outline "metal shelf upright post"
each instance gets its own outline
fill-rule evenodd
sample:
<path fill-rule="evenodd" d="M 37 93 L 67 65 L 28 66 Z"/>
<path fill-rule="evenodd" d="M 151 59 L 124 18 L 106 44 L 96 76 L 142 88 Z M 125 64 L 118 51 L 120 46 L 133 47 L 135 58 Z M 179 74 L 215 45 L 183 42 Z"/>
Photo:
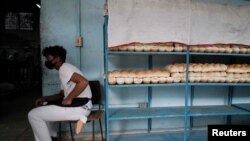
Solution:
<path fill-rule="evenodd" d="M 190 58 L 189 51 L 189 47 L 187 47 L 186 54 L 186 69 L 185 74 L 186 72 L 185 91 L 185 105 L 184 110 L 185 108 L 184 113 L 185 111 L 184 116 L 184 133 L 183 140 L 186 141 L 187 139 L 187 129 L 188 125 L 186 124 L 188 124 L 187 120 L 188 116 L 187 115 L 189 111 L 188 104 L 188 98 L 190 93 L 189 92 L 190 87 L 189 82 L 189 72 L 188 74 L 189 70 L 189 62 Z"/>
<path fill-rule="evenodd" d="M 105 74 L 104 78 L 104 82 L 105 92 L 104 91 L 105 99 L 105 135 L 106 141 L 109 141 L 110 138 L 109 133 L 110 135 L 109 130 L 109 104 L 108 91 L 107 87 L 108 87 L 107 75 L 108 69 L 108 61 L 107 63 L 108 57 L 108 34 L 107 30 L 108 26 L 108 16 L 106 16 L 108 15 L 104 16 L 103 32 L 104 44 L 104 76 Z"/>

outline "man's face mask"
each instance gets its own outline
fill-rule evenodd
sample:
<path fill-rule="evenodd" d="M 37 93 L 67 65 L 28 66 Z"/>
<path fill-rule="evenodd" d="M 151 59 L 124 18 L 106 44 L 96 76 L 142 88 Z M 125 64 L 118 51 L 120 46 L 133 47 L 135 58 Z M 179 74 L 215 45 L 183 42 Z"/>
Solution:
<path fill-rule="evenodd" d="M 49 69 L 54 69 L 55 66 L 56 65 L 51 62 L 55 59 L 53 59 L 51 60 L 45 61 L 45 66 Z"/>

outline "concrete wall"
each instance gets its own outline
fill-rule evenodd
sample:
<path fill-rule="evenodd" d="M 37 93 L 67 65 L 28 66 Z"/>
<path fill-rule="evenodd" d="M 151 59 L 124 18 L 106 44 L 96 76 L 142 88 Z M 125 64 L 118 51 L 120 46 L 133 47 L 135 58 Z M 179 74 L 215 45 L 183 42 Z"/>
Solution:
<path fill-rule="evenodd" d="M 40 30 L 41 38 L 41 49 L 47 46 L 54 45 L 60 45 L 64 46 L 67 50 L 67 57 L 66 61 L 75 65 L 80 68 L 85 75 L 87 79 L 92 80 L 96 79 L 103 82 L 103 78 L 102 78 L 104 70 L 103 69 L 103 33 L 102 29 L 103 23 L 103 9 L 104 1 L 100 0 L 41 0 Z M 60 83 L 58 77 L 58 72 L 55 70 L 47 70 L 42 63 L 43 85 L 43 95 L 50 95 L 59 92 Z M 75 37 L 81 35 L 84 39 L 83 48 L 75 47 L 74 43 Z M 87 124 L 86 130 L 91 131 Z M 42 62 L 44 63 L 44 58 L 42 58 Z"/>
<path fill-rule="evenodd" d="M 103 17 L 103 1 L 97 0 L 90 1 L 86 0 L 42 0 L 41 3 L 41 21 L 40 25 L 41 37 L 41 48 L 52 45 L 61 45 L 66 48 L 68 53 L 66 61 L 75 65 L 79 67 L 89 80 L 95 79 L 102 80 L 103 68 L 103 35 L 102 31 Z M 43 66 L 43 94 L 46 95 L 56 92 L 59 84 L 56 70 L 51 71 L 47 69 Z M 82 35 L 84 39 L 84 43 L 82 48 L 75 47 L 74 41 L 76 36 Z"/>

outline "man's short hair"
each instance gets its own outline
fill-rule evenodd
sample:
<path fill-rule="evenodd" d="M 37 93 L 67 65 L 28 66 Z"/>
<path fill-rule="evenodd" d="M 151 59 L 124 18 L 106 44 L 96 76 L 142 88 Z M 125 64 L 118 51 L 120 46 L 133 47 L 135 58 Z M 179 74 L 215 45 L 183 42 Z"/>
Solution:
<path fill-rule="evenodd" d="M 61 58 L 64 63 L 66 59 L 66 56 L 67 52 L 62 46 L 56 45 L 54 46 L 49 46 L 44 48 L 42 52 L 42 54 L 45 58 L 47 55 L 57 56 Z"/>

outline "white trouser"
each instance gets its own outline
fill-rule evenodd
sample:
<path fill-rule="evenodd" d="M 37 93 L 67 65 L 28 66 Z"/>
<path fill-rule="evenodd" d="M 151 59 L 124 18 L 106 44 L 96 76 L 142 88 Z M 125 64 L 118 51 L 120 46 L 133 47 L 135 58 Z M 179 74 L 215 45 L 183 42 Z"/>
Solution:
<path fill-rule="evenodd" d="M 28 114 L 28 119 L 34 134 L 35 138 L 36 141 L 51 141 L 51 136 L 56 136 L 57 134 L 58 128 L 53 127 L 51 123 L 52 122 L 68 120 L 78 120 L 80 119 L 85 124 L 87 120 L 87 116 L 90 114 L 90 110 L 82 108 L 83 107 L 62 107 L 54 105 L 46 105 L 48 106 L 43 106 L 32 109 Z M 93 105 L 88 103 L 88 106 L 91 106 L 87 108 L 92 108 L 92 106 Z"/>

